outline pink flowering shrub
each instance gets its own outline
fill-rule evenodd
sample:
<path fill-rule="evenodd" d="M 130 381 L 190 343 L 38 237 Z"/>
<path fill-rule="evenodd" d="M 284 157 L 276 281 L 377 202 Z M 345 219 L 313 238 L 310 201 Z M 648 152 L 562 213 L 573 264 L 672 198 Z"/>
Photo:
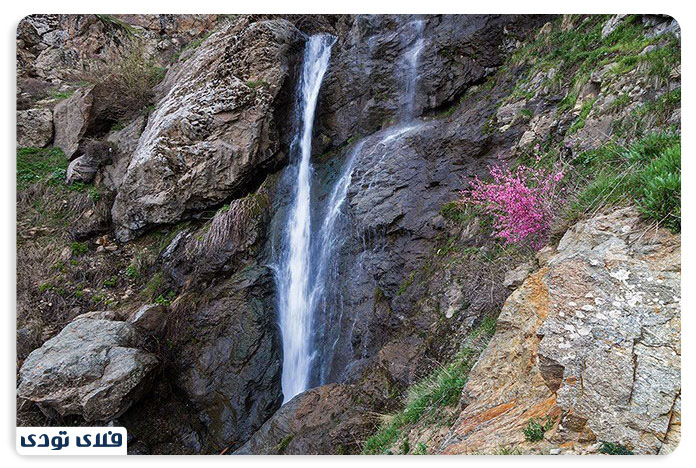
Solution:
<path fill-rule="evenodd" d="M 537 250 L 543 246 L 549 232 L 557 201 L 557 195 L 560 191 L 558 186 L 564 176 L 564 171 L 558 166 L 551 170 L 537 169 L 521 165 L 513 171 L 501 165 L 488 166 L 492 181 L 485 182 L 476 177 L 470 190 L 461 191 L 465 201 L 482 207 L 485 212 L 494 218 L 494 232 L 497 237 L 504 239 L 505 243 L 527 243 Z"/>

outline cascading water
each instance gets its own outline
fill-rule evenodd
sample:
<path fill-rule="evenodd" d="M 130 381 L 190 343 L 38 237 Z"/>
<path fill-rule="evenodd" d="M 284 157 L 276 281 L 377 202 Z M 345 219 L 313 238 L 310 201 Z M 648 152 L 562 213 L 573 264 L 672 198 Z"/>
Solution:
<path fill-rule="evenodd" d="M 278 287 L 280 324 L 283 346 L 282 388 L 285 402 L 308 388 L 310 375 L 312 356 L 313 287 L 311 283 L 313 272 L 310 208 L 312 167 L 310 163 L 313 121 L 321 83 L 328 66 L 331 49 L 337 38 L 327 35 L 316 35 L 309 38 L 305 47 L 303 67 L 298 89 L 299 106 L 298 104 L 297 135 L 293 144 L 293 151 L 296 155 L 291 168 L 296 174 L 294 191 L 286 226 L 281 258 L 275 269 Z"/>
<path fill-rule="evenodd" d="M 366 140 L 359 141 L 351 150 L 343 167 L 324 203 L 315 199 L 316 205 L 312 205 L 312 184 L 311 145 L 314 114 L 321 83 L 328 66 L 332 46 L 336 39 L 327 35 L 311 36 L 306 45 L 302 73 L 298 87 L 297 132 L 291 152 L 294 158 L 287 170 L 288 180 L 292 183 L 291 198 L 278 259 L 274 267 L 278 289 L 280 323 L 284 352 L 282 386 L 285 403 L 311 385 L 324 384 L 331 380 L 329 374 L 333 372 L 335 348 L 343 322 L 341 291 L 331 287 L 338 282 L 340 249 L 345 240 L 344 236 L 347 225 L 344 211 L 348 190 Z M 373 169 L 378 170 L 383 158 L 388 157 L 387 145 L 421 125 L 414 122 L 417 90 L 419 57 L 425 44 L 423 37 L 425 20 L 412 20 L 403 26 L 409 29 L 409 43 L 398 64 L 403 85 L 402 109 L 400 113 L 400 124 L 386 131 L 367 151 L 384 151 Z M 313 366 L 315 354 L 320 355 L 321 362 Z M 369 190 L 372 178 L 368 169 L 367 177 Z M 321 324 L 316 331 L 314 325 L 318 316 Z M 313 222 L 312 216 L 320 217 L 319 222 Z"/>
<path fill-rule="evenodd" d="M 425 44 L 423 37 L 423 32 L 425 25 L 425 19 L 413 20 L 409 26 L 415 29 L 415 40 L 412 46 L 403 55 L 405 80 L 404 95 L 405 101 L 402 108 L 401 117 L 401 122 L 408 122 L 414 119 L 415 100 L 417 91 L 418 77 L 418 64 L 420 55 Z"/>

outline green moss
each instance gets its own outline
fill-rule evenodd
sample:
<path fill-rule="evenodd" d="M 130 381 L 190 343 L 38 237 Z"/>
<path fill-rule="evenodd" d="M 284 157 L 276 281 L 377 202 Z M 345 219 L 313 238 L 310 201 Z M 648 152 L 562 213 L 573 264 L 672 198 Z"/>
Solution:
<path fill-rule="evenodd" d="M 290 434 L 286 436 L 278 443 L 278 444 L 276 448 L 276 453 L 279 454 L 283 454 L 292 440 L 294 435 Z"/>

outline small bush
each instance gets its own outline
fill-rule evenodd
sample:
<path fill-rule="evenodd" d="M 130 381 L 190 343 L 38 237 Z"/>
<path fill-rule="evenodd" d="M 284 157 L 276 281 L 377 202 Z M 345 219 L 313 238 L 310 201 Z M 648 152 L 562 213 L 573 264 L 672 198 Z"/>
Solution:
<path fill-rule="evenodd" d="M 680 231 L 681 223 L 681 152 L 679 146 L 671 146 L 641 172 L 639 178 L 641 188 L 637 202 L 639 208 L 643 215 L 656 221 L 676 232 Z"/>
<path fill-rule="evenodd" d="M 76 242 L 72 242 L 71 245 L 71 250 L 73 255 L 76 256 L 85 254 L 89 249 L 88 248 L 88 244 L 86 243 Z"/>
<path fill-rule="evenodd" d="M 137 279 L 139 276 L 139 272 L 136 266 L 132 265 L 129 265 L 125 270 L 124 275 L 131 279 Z"/>
<path fill-rule="evenodd" d="M 530 442 L 534 442 L 539 441 L 543 439 L 546 431 L 550 430 L 553 426 L 554 420 L 548 415 L 545 420 L 541 418 L 532 418 L 528 420 L 527 424 L 523 430 L 524 435 L 526 440 Z"/>
<path fill-rule="evenodd" d="M 633 455 L 634 453 L 623 445 L 616 443 L 602 441 L 602 444 L 599 450 L 600 453 L 611 455 Z"/>
<path fill-rule="evenodd" d="M 114 276 L 112 276 L 104 280 L 103 285 L 107 287 L 112 287 L 116 286 L 117 282 L 118 282 L 118 278 Z"/>
<path fill-rule="evenodd" d="M 494 234 L 504 240 L 506 244 L 516 243 L 520 244 L 527 243 L 537 250 L 543 246 L 549 231 L 557 203 L 558 186 L 565 174 L 558 166 L 550 170 L 530 167 L 521 164 L 514 170 L 498 165 L 488 167 L 492 180 L 487 182 L 482 181 L 476 177 L 470 190 L 461 192 L 465 201 L 482 207 L 486 213 L 494 217 Z M 537 163 L 541 160 L 537 155 Z"/>
<path fill-rule="evenodd" d="M 655 133 L 642 138 L 626 148 L 610 143 L 600 148 L 582 153 L 573 162 L 577 169 L 576 173 L 587 180 L 576 194 L 568 213 L 571 222 L 583 215 L 595 211 L 605 206 L 611 206 L 633 201 L 645 217 L 678 232 L 681 226 L 681 160 L 680 135 L 675 133 Z"/>

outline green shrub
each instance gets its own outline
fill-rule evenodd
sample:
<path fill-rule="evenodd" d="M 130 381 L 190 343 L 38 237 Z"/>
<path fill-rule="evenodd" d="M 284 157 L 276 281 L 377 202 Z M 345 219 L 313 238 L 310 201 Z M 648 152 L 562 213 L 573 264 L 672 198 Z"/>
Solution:
<path fill-rule="evenodd" d="M 103 285 L 107 287 L 112 287 L 116 286 L 117 282 L 118 282 L 118 278 L 114 276 L 112 276 L 103 281 Z"/>
<path fill-rule="evenodd" d="M 602 444 L 599 450 L 600 453 L 611 455 L 633 455 L 634 453 L 623 445 L 616 443 L 602 441 Z"/>
<path fill-rule="evenodd" d="M 132 265 L 129 265 L 125 270 L 124 275 L 131 279 L 137 279 L 139 276 L 139 272 L 136 266 Z"/>
<path fill-rule="evenodd" d="M 532 418 L 528 420 L 527 424 L 523 430 L 524 435 L 526 440 L 530 442 L 534 442 L 542 440 L 544 438 L 545 432 L 549 430 L 553 427 L 554 421 L 550 416 L 546 416 L 545 420 L 541 418 Z"/>
<path fill-rule="evenodd" d="M 89 250 L 88 245 L 87 243 L 76 242 L 72 242 L 70 246 L 71 246 L 72 255 L 76 256 L 84 254 Z"/>
<path fill-rule="evenodd" d="M 680 146 L 674 145 L 663 151 L 659 157 L 642 170 L 639 176 L 640 188 L 637 203 L 642 214 L 647 217 L 659 222 L 675 232 L 679 232 L 681 225 L 681 155 Z"/>
<path fill-rule="evenodd" d="M 585 179 L 568 210 L 567 216 L 572 222 L 584 214 L 589 213 L 605 206 L 611 206 L 634 201 L 645 218 L 654 220 L 676 232 L 680 231 L 681 223 L 680 201 L 681 197 L 681 167 L 680 134 L 663 132 L 644 136 L 625 149 L 611 142 L 600 148 L 582 153 L 572 162 L 576 168 L 575 174 L 581 179 Z"/>

